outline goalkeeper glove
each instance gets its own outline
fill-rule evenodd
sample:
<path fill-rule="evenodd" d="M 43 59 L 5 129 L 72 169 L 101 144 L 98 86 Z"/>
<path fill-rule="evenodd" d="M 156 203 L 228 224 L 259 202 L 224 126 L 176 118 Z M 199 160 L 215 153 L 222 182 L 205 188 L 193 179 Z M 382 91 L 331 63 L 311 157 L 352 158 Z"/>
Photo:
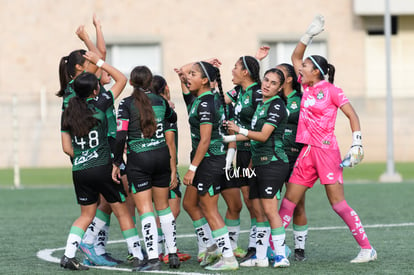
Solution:
<path fill-rule="evenodd" d="M 312 38 L 320 33 L 324 30 L 324 17 L 321 15 L 316 15 L 312 22 L 311 23 L 308 27 L 307 31 L 305 33 L 301 38 L 300 40 L 303 44 L 307 45 L 311 42 Z"/>
<path fill-rule="evenodd" d="M 364 153 L 362 145 L 362 136 L 361 131 L 356 131 L 354 132 L 353 133 L 353 142 L 351 147 L 346 155 L 340 165 L 342 167 L 353 167 L 360 163 L 363 159 L 364 157 Z"/>

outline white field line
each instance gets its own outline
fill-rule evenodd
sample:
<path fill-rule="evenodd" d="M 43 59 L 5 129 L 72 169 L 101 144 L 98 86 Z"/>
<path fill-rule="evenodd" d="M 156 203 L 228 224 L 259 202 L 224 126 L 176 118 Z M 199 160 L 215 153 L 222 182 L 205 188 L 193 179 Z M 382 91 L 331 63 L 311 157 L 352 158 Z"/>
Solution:
<path fill-rule="evenodd" d="M 65 247 L 59 247 L 61 248 L 49 249 L 44 249 L 37 252 L 37 257 L 42 260 L 54 263 L 60 263 L 60 259 L 51 255 L 56 251 L 65 250 Z M 377 228 L 400 227 L 407 227 L 414 226 L 414 223 L 400 223 L 398 224 L 384 224 L 364 225 L 364 228 Z M 205 275 L 208 273 L 183 272 L 176 272 L 163 270 L 161 271 L 148 271 L 154 273 L 164 274 L 191 275 Z M 329 227 L 313 227 L 315 228 L 310 227 L 309 230 L 316 231 L 334 230 L 338 230 L 347 229 L 347 226 L 333 226 Z M 123 271 L 130 272 L 133 270 L 129 268 L 108 267 L 104 266 L 90 266 L 90 268 L 109 270 Z M 185 238 L 196 237 L 196 234 L 184 234 L 180 235 L 177 235 L 176 238 Z M 118 243 L 125 242 L 125 240 L 114 240 L 112 241 L 108 241 L 109 244 L 114 243 Z M 249 230 L 243 230 L 239 233 L 249 233 Z M 287 229 L 287 231 L 291 231 L 291 229 Z"/>

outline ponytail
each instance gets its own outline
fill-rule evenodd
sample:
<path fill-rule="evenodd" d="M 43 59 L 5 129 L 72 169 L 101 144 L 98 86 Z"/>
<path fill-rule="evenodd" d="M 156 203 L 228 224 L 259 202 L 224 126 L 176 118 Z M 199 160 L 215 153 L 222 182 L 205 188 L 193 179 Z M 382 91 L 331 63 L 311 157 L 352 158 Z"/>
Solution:
<path fill-rule="evenodd" d="M 89 131 L 93 128 L 99 124 L 99 120 L 92 115 L 94 115 L 94 111 L 88 107 L 86 102 L 86 98 L 80 98 L 79 96 L 75 96 L 69 100 L 69 103 L 63 114 L 63 120 L 62 129 L 68 129 L 71 134 L 78 137 L 82 137 L 88 135 Z"/>
<path fill-rule="evenodd" d="M 333 84 L 334 83 L 335 67 L 331 64 L 328 63 L 328 81 Z"/>
<path fill-rule="evenodd" d="M 149 138 L 153 136 L 156 130 L 155 114 L 153 110 L 151 101 L 145 93 L 147 91 L 148 91 L 151 85 L 153 77 L 151 72 L 149 68 L 145 66 L 137 66 L 132 70 L 130 78 L 131 83 L 134 88 L 132 95 L 134 99 L 134 104 L 138 110 L 140 121 L 140 125 L 142 133 L 145 138 Z"/>
<path fill-rule="evenodd" d="M 55 94 L 59 97 L 63 97 L 66 88 L 68 84 L 71 80 L 75 78 L 76 74 L 76 65 L 83 65 L 86 59 L 82 56 L 87 52 L 84 50 L 76 50 L 74 51 L 73 51 L 67 56 L 62 57 L 59 64 L 59 74 L 60 90 Z"/>
<path fill-rule="evenodd" d="M 219 92 L 221 103 L 223 107 L 224 111 L 224 115 L 226 122 L 228 119 L 228 113 L 227 106 L 225 102 L 224 95 L 223 91 L 222 84 L 221 76 L 219 68 L 215 68 L 216 70 L 216 80 Z"/>

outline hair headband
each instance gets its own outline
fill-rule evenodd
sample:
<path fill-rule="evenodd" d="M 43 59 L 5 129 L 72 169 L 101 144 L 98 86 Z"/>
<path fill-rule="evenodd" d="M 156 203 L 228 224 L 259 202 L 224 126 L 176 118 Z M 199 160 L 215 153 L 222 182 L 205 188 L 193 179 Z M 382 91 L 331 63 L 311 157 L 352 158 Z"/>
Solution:
<path fill-rule="evenodd" d="M 309 56 L 309 58 L 320 71 L 324 77 L 325 74 L 321 67 L 320 66 L 315 60 L 312 56 Z"/>
<path fill-rule="evenodd" d="M 242 57 L 243 63 L 248 72 L 251 77 L 252 75 L 252 74 L 248 66 L 247 67 L 247 63 L 245 57 L 245 56 Z"/>
<path fill-rule="evenodd" d="M 212 82 L 210 78 L 209 74 L 208 74 L 206 69 L 202 62 L 198 62 L 200 65 L 204 73 L 207 77 L 210 83 L 211 82 Z"/>

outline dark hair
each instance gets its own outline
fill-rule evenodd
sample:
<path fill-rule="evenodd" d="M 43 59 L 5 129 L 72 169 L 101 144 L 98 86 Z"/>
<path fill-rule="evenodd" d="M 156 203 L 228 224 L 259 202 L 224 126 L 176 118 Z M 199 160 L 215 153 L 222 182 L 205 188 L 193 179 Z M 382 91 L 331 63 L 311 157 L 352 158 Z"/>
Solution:
<path fill-rule="evenodd" d="M 90 108 L 88 106 L 86 102 L 87 98 L 98 88 L 98 79 L 94 74 L 86 72 L 81 74 L 75 79 L 74 84 L 74 88 L 76 95 L 70 99 L 68 105 L 63 114 L 63 128 L 69 130 L 71 134 L 80 137 L 86 136 L 92 128 L 96 126 L 100 120 L 94 117 L 94 111 Z"/>
<path fill-rule="evenodd" d="M 75 77 L 76 71 L 76 65 L 83 65 L 86 59 L 82 56 L 87 52 L 85 50 L 82 49 L 73 51 L 67 56 L 62 57 L 59 64 L 59 72 L 60 90 L 55 94 L 59 97 L 62 97 L 64 94 L 68 83 Z"/>
<path fill-rule="evenodd" d="M 166 86 L 167 86 L 167 82 L 166 81 L 162 76 L 158 75 L 154 75 L 153 77 L 151 87 L 152 85 L 151 91 L 155 94 L 160 95 L 164 94 Z"/>
<path fill-rule="evenodd" d="M 333 84 L 334 83 L 335 67 L 331 64 L 329 64 L 327 60 L 323 57 L 318 55 L 313 55 L 307 58 L 312 62 L 314 70 L 315 69 L 318 69 L 320 72 L 320 80 L 324 80 L 324 75 L 328 74 L 328 81 Z M 316 61 L 316 65 L 315 63 Z"/>
<path fill-rule="evenodd" d="M 221 103 L 223 107 L 225 120 L 227 121 L 228 119 L 227 106 L 225 102 L 224 95 L 223 91 L 222 84 L 221 76 L 219 68 L 215 67 L 216 73 L 216 80 L 219 92 Z"/>
<path fill-rule="evenodd" d="M 272 68 L 268 70 L 264 73 L 264 77 L 265 76 L 269 73 L 275 73 L 279 76 L 280 82 L 280 86 L 284 86 L 283 85 L 285 81 L 284 73 L 279 69 L 275 68 Z M 283 91 L 283 88 L 276 94 L 284 100 L 284 101 L 286 105 L 287 99 Z"/>
<path fill-rule="evenodd" d="M 299 84 L 298 79 L 295 71 L 293 66 L 291 64 L 287 63 L 282 63 L 277 66 L 281 66 L 285 68 L 287 72 L 287 77 L 292 77 L 292 88 L 295 90 L 302 96 L 302 92 L 300 82 Z"/>
<path fill-rule="evenodd" d="M 239 58 L 240 63 L 241 61 L 242 68 L 248 71 L 250 76 L 252 80 L 260 85 L 261 85 L 260 72 L 260 65 L 257 59 L 251 56 L 243 56 Z"/>
<path fill-rule="evenodd" d="M 130 78 L 130 82 L 134 89 L 132 95 L 134 99 L 134 103 L 137 108 L 139 112 L 141 130 L 143 134 L 144 138 L 149 138 L 153 136 L 156 130 L 155 114 L 152 107 L 151 101 L 145 93 L 147 91 L 151 88 L 153 77 L 151 70 L 145 66 L 137 66 L 131 71 Z"/>

